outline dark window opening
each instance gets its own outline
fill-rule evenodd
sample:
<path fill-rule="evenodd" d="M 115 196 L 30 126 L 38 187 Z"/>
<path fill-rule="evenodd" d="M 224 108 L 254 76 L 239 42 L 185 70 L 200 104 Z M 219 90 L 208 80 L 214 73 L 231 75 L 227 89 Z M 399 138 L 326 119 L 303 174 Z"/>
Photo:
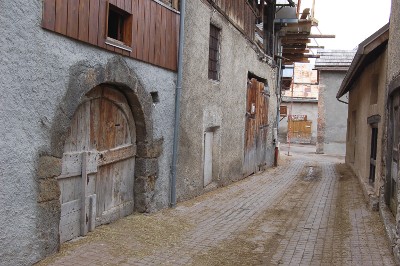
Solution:
<path fill-rule="evenodd" d="M 123 10 L 109 3 L 107 31 L 107 37 L 120 42 L 127 46 L 131 46 L 131 32 L 132 28 L 131 15 Z"/>
<path fill-rule="evenodd" d="M 158 92 L 152 92 L 150 93 L 152 98 L 153 103 L 158 103 L 160 102 Z"/>
<path fill-rule="evenodd" d="M 209 51 L 209 60 L 208 75 L 209 79 L 215 80 L 219 80 L 219 62 L 220 64 L 219 57 L 220 35 L 220 29 L 215 26 L 211 24 L 210 27 Z"/>
<path fill-rule="evenodd" d="M 372 126 L 371 143 L 370 150 L 371 148 L 370 157 L 370 170 L 369 181 L 372 185 L 375 181 L 376 161 L 377 151 L 377 145 L 378 133 L 378 129 L 375 125 L 373 128 Z"/>

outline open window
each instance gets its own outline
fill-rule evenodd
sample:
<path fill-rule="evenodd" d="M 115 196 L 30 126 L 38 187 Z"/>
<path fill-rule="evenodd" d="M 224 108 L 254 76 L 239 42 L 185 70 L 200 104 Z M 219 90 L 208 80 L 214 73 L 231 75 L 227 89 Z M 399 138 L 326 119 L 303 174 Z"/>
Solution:
<path fill-rule="evenodd" d="M 129 13 L 121 9 L 114 5 L 109 3 L 108 5 L 107 20 L 107 35 L 106 44 L 111 45 L 131 52 L 132 38 L 132 15 Z"/>

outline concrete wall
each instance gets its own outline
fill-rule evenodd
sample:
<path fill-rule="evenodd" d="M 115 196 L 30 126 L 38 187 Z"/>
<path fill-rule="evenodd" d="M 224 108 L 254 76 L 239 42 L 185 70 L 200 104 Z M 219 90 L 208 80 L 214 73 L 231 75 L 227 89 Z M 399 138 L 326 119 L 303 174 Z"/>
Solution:
<path fill-rule="evenodd" d="M 138 97 L 143 108 L 138 112 L 145 112 L 147 136 L 143 143 L 142 152 L 148 154 L 152 152 L 151 142 L 160 144 L 154 168 L 158 168 L 154 194 L 150 194 L 144 210 L 149 211 L 167 206 L 169 199 L 169 179 L 172 145 L 174 93 L 176 73 L 130 59 L 123 59 L 109 52 L 67 38 L 41 29 L 42 1 L 30 1 L 17 0 L 2 2 L 0 12 L 0 48 L 0 56 L 2 60 L 0 67 L 0 86 L 2 94 L 0 101 L 0 172 L 0 239 L 1 247 L 0 251 L 1 265 L 30 265 L 58 249 L 58 234 L 59 206 L 57 187 L 51 178 L 57 175 L 58 170 L 52 173 L 52 167 L 56 168 L 62 146 L 57 140 L 63 141 L 58 132 L 61 126 L 65 129 L 69 125 L 61 125 L 60 117 L 70 118 L 75 110 L 69 104 L 78 103 L 90 85 L 95 86 L 99 80 L 118 83 L 130 79 L 137 88 L 129 88 L 131 94 Z M 152 105 L 150 93 L 158 90 L 160 102 Z M 47 199 L 43 199 L 43 189 L 53 189 L 53 195 Z M 48 187 L 42 187 L 45 182 L 53 183 Z M 44 170 L 44 180 L 38 172 Z"/>
<path fill-rule="evenodd" d="M 312 134 L 311 139 L 311 144 L 315 144 L 317 136 L 317 129 L 318 107 L 318 102 L 293 102 L 292 113 L 294 115 L 307 115 L 307 120 L 312 121 L 312 126 L 311 130 Z M 279 140 L 282 144 L 287 142 L 288 122 L 287 116 L 279 122 Z M 287 106 L 288 113 L 290 111 L 290 107 L 291 103 L 284 102 L 280 105 Z"/>
<path fill-rule="evenodd" d="M 276 123 L 275 69 L 260 61 L 250 42 L 220 14 L 207 5 L 205 1 L 189 0 L 186 7 L 185 40 L 182 99 L 177 186 L 177 196 L 179 201 L 196 196 L 211 188 L 224 185 L 243 178 L 242 171 L 244 148 L 247 79 L 249 71 L 262 78 L 267 79 L 271 90 L 269 109 L 269 119 L 267 157 L 270 166 L 273 162 L 272 133 Z M 221 29 L 220 58 L 220 81 L 208 80 L 208 63 L 210 22 Z M 213 183 L 204 189 L 203 179 L 204 133 L 211 128 L 214 130 L 213 167 Z"/>
<path fill-rule="evenodd" d="M 347 119 L 347 105 L 336 100 L 336 94 L 343 80 L 346 73 L 345 71 L 338 71 L 320 70 L 320 83 L 319 94 L 318 111 L 319 115 L 318 119 L 317 148 L 316 152 L 335 155 L 345 155 Z"/>
<path fill-rule="evenodd" d="M 349 126 L 347 135 L 346 150 L 346 161 L 352 168 L 354 172 L 359 178 L 370 195 L 379 195 L 379 189 L 384 184 L 382 178 L 382 164 L 383 160 L 382 147 L 382 142 L 384 133 L 385 101 L 387 63 L 387 55 L 385 51 L 381 56 L 365 68 L 363 72 L 351 89 L 349 96 L 348 114 Z M 371 147 L 371 125 L 367 123 L 367 118 L 378 114 L 382 118 L 378 124 L 377 160 L 376 164 L 375 181 L 374 185 L 369 184 L 370 159 Z M 356 137 L 354 140 L 354 127 L 356 127 Z M 375 95 L 371 90 L 375 90 Z M 355 122 L 352 118 L 356 118 Z M 377 79 L 375 82 L 373 79 Z"/>

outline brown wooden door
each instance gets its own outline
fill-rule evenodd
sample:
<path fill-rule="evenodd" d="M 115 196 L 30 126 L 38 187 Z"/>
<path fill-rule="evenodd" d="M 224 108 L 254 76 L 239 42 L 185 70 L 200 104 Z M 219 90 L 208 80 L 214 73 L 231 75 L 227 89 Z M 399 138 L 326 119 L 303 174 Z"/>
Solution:
<path fill-rule="evenodd" d="M 244 156 L 243 173 L 245 177 L 260 170 L 266 163 L 266 146 L 268 127 L 268 97 L 264 91 L 264 83 L 260 82 L 253 78 L 248 84 L 247 93 L 246 121 L 245 130 L 245 141 Z"/>
<path fill-rule="evenodd" d="M 312 121 L 304 120 L 297 120 L 291 119 L 289 116 L 288 123 L 288 135 L 287 137 L 289 142 L 289 138 L 291 143 L 311 143 L 311 139 L 312 133 L 311 129 L 312 127 Z"/>
<path fill-rule="evenodd" d="M 61 201 L 62 205 L 60 227 L 61 242 L 83 235 L 98 225 L 111 222 L 133 212 L 134 159 L 136 152 L 134 123 L 131 111 L 124 95 L 113 88 L 101 86 L 95 88 L 87 94 L 87 100 L 79 106 L 73 117 L 69 134 L 65 144 L 63 160 L 63 170 L 59 180 L 61 191 Z"/>
<path fill-rule="evenodd" d="M 398 181 L 399 167 L 400 130 L 400 91 L 397 91 L 391 98 L 389 109 L 390 115 L 389 119 L 388 138 L 388 162 L 387 167 L 386 190 L 386 201 L 392 211 L 394 215 L 396 215 L 398 202 L 397 197 L 397 192 L 398 190 L 397 185 Z"/>

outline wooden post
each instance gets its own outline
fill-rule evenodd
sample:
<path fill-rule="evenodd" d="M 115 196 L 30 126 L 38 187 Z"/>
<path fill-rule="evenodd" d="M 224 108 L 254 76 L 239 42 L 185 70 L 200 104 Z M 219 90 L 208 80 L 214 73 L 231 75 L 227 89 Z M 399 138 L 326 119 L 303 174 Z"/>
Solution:
<path fill-rule="evenodd" d="M 315 0 L 313 0 L 311 14 L 311 20 L 314 20 L 314 16 L 315 10 L 314 12 L 315 8 Z"/>
<path fill-rule="evenodd" d="M 86 235 L 88 231 L 87 226 L 86 227 L 88 216 L 87 218 L 86 199 L 87 188 L 88 174 L 87 167 L 89 156 L 88 157 L 88 152 L 83 152 L 82 155 L 82 160 L 81 189 L 82 189 L 81 194 L 81 200 L 80 231 L 81 235 L 84 236 Z"/>

